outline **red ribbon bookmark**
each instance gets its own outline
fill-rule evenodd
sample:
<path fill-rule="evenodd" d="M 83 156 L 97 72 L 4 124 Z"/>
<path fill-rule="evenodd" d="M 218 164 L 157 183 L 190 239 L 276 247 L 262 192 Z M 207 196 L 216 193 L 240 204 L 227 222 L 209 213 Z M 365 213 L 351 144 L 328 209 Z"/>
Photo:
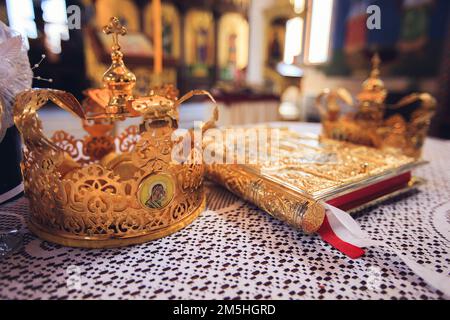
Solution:
<path fill-rule="evenodd" d="M 336 235 L 330 225 L 326 216 L 325 216 L 324 220 L 318 232 L 322 239 L 323 240 L 332 246 L 352 259 L 356 259 L 359 258 L 365 254 L 365 250 L 342 240 Z"/>

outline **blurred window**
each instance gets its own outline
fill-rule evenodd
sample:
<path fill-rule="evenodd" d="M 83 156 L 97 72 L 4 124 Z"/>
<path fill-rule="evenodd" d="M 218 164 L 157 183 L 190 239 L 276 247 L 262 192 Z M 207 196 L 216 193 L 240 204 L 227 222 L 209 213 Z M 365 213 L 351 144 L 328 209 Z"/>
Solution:
<path fill-rule="evenodd" d="M 284 53 L 284 60 L 283 58 L 285 64 L 290 64 L 294 63 L 295 57 L 301 54 L 302 49 L 303 27 L 303 19 L 300 17 L 296 17 L 291 19 L 286 22 L 285 48 Z"/>
<path fill-rule="evenodd" d="M 66 41 L 69 40 L 69 31 L 67 21 L 67 13 L 66 4 L 65 0 L 44 0 L 41 2 L 41 6 L 43 13 L 43 19 L 45 23 L 44 30 L 46 37 L 46 43 L 49 49 L 52 53 L 57 54 L 61 53 L 61 42 L 62 40 Z"/>
<path fill-rule="evenodd" d="M 308 28 L 305 61 L 306 64 L 322 64 L 327 62 L 329 58 L 329 53 L 331 29 L 334 0 L 310 0 L 308 8 Z"/>
<path fill-rule="evenodd" d="M 306 0 L 290 0 L 290 1 L 294 8 L 295 13 L 299 14 L 303 12 L 305 8 L 305 4 Z"/>
<path fill-rule="evenodd" d="M 37 29 L 35 21 L 35 17 L 32 0 L 24 0 L 20 1 L 14 0 L 6 0 L 9 25 L 12 29 L 18 32 L 22 35 L 26 45 L 28 49 L 29 46 L 28 38 L 37 39 Z"/>
<path fill-rule="evenodd" d="M 43 14 L 42 19 L 45 23 L 44 27 L 44 31 L 46 38 L 46 44 L 48 48 L 52 53 L 57 54 L 61 53 L 61 40 L 65 41 L 69 40 L 69 31 L 67 21 L 67 17 L 66 0 L 41 0 L 41 7 Z M 28 38 L 36 39 L 38 36 L 33 4 L 33 0 L 6 0 L 9 24 L 12 29 L 17 31 L 22 35 L 27 46 L 29 48 Z"/>

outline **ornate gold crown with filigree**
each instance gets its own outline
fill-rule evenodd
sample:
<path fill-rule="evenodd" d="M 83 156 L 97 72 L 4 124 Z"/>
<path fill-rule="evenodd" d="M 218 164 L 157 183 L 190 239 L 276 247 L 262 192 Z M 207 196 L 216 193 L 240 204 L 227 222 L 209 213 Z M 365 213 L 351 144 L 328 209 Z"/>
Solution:
<path fill-rule="evenodd" d="M 341 115 L 341 102 L 354 106 L 353 99 L 349 92 L 342 88 L 332 90 L 326 89 L 317 97 L 316 104 L 322 117 L 323 133 L 326 137 L 379 148 L 394 148 L 409 156 L 417 158 L 421 156 L 422 147 L 427 134 L 431 119 L 435 113 L 436 101 L 429 93 L 415 93 L 404 98 L 394 105 L 385 104 L 387 93 L 384 83 L 380 78 L 380 65 L 381 61 L 377 53 L 372 60 L 373 67 L 369 77 L 362 85 L 362 90 L 357 97 L 356 112 Z"/>
<path fill-rule="evenodd" d="M 188 157 L 181 163 L 172 160 L 172 149 L 175 143 L 171 136 L 178 126 L 178 106 L 193 95 L 205 94 L 215 101 L 206 91 L 193 91 L 179 99 L 177 90 L 171 86 L 162 86 L 152 90 L 146 97 L 135 97 L 132 91 L 137 78 L 124 65 L 118 39 L 118 35 L 125 35 L 126 31 L 117 18 L 112 18 L 110 24 L 102 30 L 108 34 L 113 34 L 112 64 L 102 77 L 106 88 L 87 90 L 82 106 L 70 93 L 56 90 L 40 89 L 24 91 L 17 96 L 14 111 L 16 124 L 24 139 L 24 157 L 22 165 L 26 195 L 29 199 L 31 213 L 28 225 L 32 231 L 43 239 L 64 245 L 95 248 L 114 247 L 139 243 L 169 235 L 193 221 L 205 207 L 205 197 L 203 187 L 204 166 L 196 157 L 198 151 L 194 145 Z M 57 131 L 50 139 L 44 136 L 37 111 L 49 101 L 81 118 L 83 127 L 88 134 L 82 139 L 76 139 L 66 131 Z M 122 134 L 115 135 L 115 122 L 132 117 L 142 117 L 141 125 L 128 127 Z M 212 126 L 217 118 L 216 111 L 215 118 L 201 128 L 205 130 Z"/>

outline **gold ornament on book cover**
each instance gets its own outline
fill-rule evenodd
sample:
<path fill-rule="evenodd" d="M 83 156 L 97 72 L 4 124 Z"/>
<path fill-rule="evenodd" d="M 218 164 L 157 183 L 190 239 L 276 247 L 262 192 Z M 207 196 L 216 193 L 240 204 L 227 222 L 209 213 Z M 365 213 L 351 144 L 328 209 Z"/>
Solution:
<path fill-rule="evenodd" d="M 353 98 L 347 90 L 342 88 L 332 90 L 326 89 L 317 97 L 316 104 L 322 116 L 323 134 L 328 138 L 360 144 L 382 149 L 393 148 L 400 150 L 404 154 L 416 158 L 420 158 L 422 149 L 430 124 L 431 119 L 435 113 L 436 101 L 429 93 L 414 93 L 402 99 L 394 105 L 386 104 L 387 91 L 383 82 L 380 78 L 380 65 L 381 61 L 377 53 L 372 60 L 372 68 L 369 78 L 362 84 L 362 90 L 357 97 L 356 112 L 341 115 L 341 104 L 345 103 L 354 107 Z"/>
<path fill-rule="evenodd" d="M 110 22 L 102 31 L 113 36 L 112 64 L 103 77 L 104 89 L 90 89 L 85 92 L 86 98 L 81 105 L 70 93 L 57 90 L 43 89 L 26 90 L 17 96 L 14 113 L 15 122 L 23 137 L 25 146 L 22 166 L 26 195 L 30 202 L 29 228 L 43 239 L 63 245 L 94 248 L 115 247 L 139 243 L 166 236 L 184 227 L 193 221 L 205 207 L 205 196 L 203 186 L 204 165 L 195 160 L 198 147 L 194 146 L 184 163 L 172 162 L 173 132 L 178 128 L 178 106 L 193 95 L 205 94 L 214 101 L 208 92 L 197 90 L 177 99 L 178 91 L 168 84 L 151 90 L 147 97 L 135 97 L 132 92 L 137 78 L 124 64 L 118 37 L 126 34 L 126 30 L 115 17 Z M 79 117 L 87 134 L 83 139 L 77 139 L 63 130 L 55 132 L 51 138 L 44 136 L 37 111 L 49 101 Z M 115 122 L 134 117 L 142 117 L 141 125 L 129 127 L 123 132 L 115 136 Z M 206 131 L 217 119 L 217 111 L 213 119 L 201 129 Z"/>

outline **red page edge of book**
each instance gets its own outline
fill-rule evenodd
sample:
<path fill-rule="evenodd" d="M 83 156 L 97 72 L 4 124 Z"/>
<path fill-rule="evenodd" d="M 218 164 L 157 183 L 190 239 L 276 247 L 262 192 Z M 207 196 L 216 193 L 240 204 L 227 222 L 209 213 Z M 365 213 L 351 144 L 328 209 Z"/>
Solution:
<path fill-rule="evenodd" d="M 335 198 L 327 201 L 327 203 L 340 209 L 345 211 L 350 210 L 371 201 L 393 192 L 401 189 L 407 186 L 411 179 L 411 172 L 407 172 L 397 176 L 387 179 L 369 186 L 363 188 Z"/>

